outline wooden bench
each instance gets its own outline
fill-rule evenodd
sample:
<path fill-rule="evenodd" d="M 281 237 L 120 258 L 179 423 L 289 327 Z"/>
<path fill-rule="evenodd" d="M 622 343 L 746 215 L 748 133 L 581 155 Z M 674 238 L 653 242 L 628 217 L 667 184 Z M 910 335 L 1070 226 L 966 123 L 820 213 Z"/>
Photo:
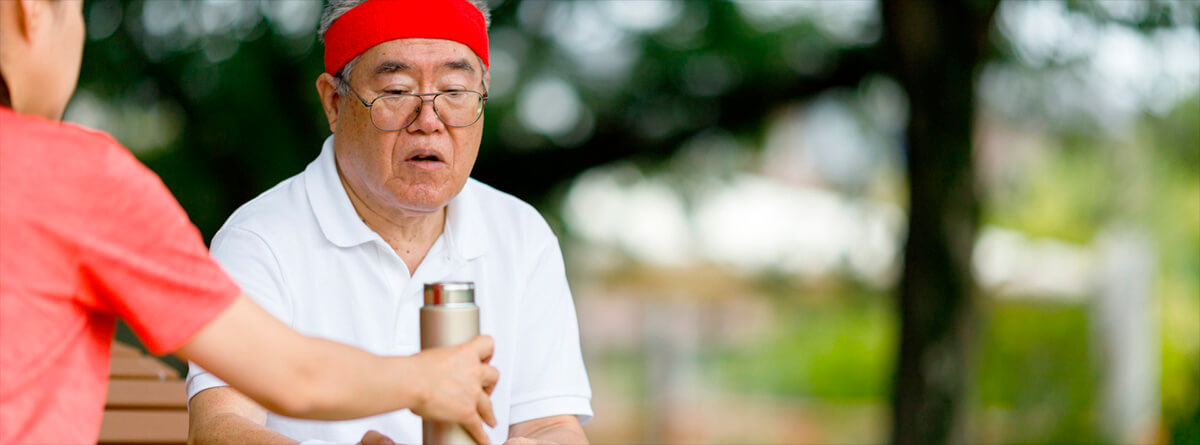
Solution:
<path fill-rule="evenodd" d="M 99 436 L 99 443 L 112 444 L 120 443 L 139 444 L 185 444 L 187 440 L 188 418 L 185 384 L 177 371 L 151 356 L 146 355 L 136 348 L 119 342 L 113 342 L 110 375 L 105 410 Z"/>

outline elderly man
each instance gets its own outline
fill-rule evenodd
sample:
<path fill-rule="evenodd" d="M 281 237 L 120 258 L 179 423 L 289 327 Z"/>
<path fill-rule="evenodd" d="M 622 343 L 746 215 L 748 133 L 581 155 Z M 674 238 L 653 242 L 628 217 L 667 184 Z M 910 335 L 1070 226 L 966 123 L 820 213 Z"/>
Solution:
<path fill-rule="evenodd" d="M 333 135 L 324 142 L 320 155 L 303 172 L 275 186 L 237 210 L 213 239 L 212 253 L 235 278 L 269 312 L 301 332 L 358 346 L 381 355 L 408 355 L 419 351 L 418 315 L 424 282 L 475 281 L 482 331 L 496 339 L 491 363 L 501 374 L 490 396 L 498 426 L 486 430 L 493 443 L 586 443 L 580 424 L 591 417 L 590 389 L 580 352 L 575 312 L 557 240 L 535 208 L 468 177 L 480 146 L 488 81 L 487 12 L 484 0 L 331 0 L 324 11 L 320 33 L 325 45 L 325 69 L 315 83 Z M 188 380 L 193 440 L 256 443 L 299 441 L 420 443 L 421 419 L 405 410 L 360 420 L 332 422 L 296 420 L 272 414 L 193 364 Z"/>

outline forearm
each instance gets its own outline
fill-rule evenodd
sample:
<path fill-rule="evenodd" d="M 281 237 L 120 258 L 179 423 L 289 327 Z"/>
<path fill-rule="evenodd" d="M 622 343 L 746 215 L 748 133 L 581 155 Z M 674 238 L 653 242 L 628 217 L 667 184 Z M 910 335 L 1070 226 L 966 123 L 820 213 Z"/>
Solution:
<path fill-rule="evenodd" d="M 203 390 L 193 395 L 189 401 L 189 422 L 188 441 L 193 444 L 241 444 L 245 443 L 266 444 L 295 444 L 294 440 L 272 431 L 265 426 L 268 416 L 266 410 L 233 388 L 226 386 L 218 386 Z"/>
<path fill-rule="evenodd" d="M 229 413 L 217 415 L 207 419 L 190 421 L 188 439 L 189 445 L 226 444 L 245 444 L 250 443 L 268 445 L 292 445 L 298 442 L 240 415 Z"/>
<path fill-rule="evenodd" d="M 556 425 L 541 430 L 524 437 L 526 437 L 540 441 L 563 445 L 587 445 L 588 441 L 582 430 L 578 428 L 573 428 L 563 425 Z"/>
<path fill-rule="evenodd" d="M 375 414 L 416 407 L 420 401 L 420 390 L 412 385 L 422 380 L 416 376 L 417 370 L 411 357 L 379 357 L 335 342 L 314 338 L 306 338 L 308 345 L 300 349 L 309 353 L 294 358 L 296 388 L 307 388 L 306 402 L 290 413 L 280 413 L 294 417 L 330 420 L 337 420 L 362 417 Z"/>
<path fill-rule="evenodd" d="M 531 420 L 515 424 L 510 429 L 508 444 L 540 444 L 549 443 L 565 445 L 588 444 L 588 441 L 576 416 L 570 415 L 561 415 Z"/>
<path fill-rule="evenodd" d="M 417 371 L 410 357 L 381 357 L 335 342 L 301 335 L 272 317 L 243 295 L 176 353 L 195 362 L 265 408 L 285 416 L 311 419 L 336 420 L 360 417 L 413 407 L 420 403 L 419 388 L 410 387 L 419 380 L 411 377 Z"/>

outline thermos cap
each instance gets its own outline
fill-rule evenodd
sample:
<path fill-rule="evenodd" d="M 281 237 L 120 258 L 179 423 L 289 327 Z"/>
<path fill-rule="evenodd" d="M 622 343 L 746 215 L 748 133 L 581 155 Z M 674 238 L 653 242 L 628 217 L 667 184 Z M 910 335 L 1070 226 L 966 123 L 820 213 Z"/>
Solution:
<path fill-rule="evenodd" d="M 427 306 L 436 306 L 452 304 L 474 304 L 474 282 L 434 282 L 424 284 L 424 304 Z"/>

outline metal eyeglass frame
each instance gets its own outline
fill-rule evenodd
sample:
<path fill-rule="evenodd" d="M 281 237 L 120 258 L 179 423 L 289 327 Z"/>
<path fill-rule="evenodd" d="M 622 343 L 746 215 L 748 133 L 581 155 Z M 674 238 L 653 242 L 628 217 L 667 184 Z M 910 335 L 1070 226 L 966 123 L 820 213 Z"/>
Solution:
<path fill-rule="evenodd" d="M 422 93 L 418 94 L 408 93 L 387 93 L 381 94 L 368 102 L 345 80 L 339 76 L 335 76 L 336 79 L 347 87 L 352 93 L 368 110 L 368 115 L 373 116 L 372 109 L 375 102 L 382 98 L 392 96 L 412 96 L 417 98 L 422 102 L 418 105 L 417 116 L 420 114 L 420 110 L 426 102 L 431 103 L 435 116 L 446 126 L 452 128 L 461 128 L 468 127 L 475 124 L 483 116 L 483 106 L 488 100 L 488 93 L 471 90 L 452 91 L 433 93 Z M 464 125 L 452 125 L 446 122 L 437 109 L 435 99 L 441 95 L 462 92 L 470 92 L 480 95 L 480 100 L 479 111 L 475 119 L 469 123 Z M 418 120 L 415 118 L 399 128 L 394 130 L 385 130 L 379 127 L 371 116 L 372 125 L 378 130 L 384 132 L 394 132 L 403 130 Z"/>

